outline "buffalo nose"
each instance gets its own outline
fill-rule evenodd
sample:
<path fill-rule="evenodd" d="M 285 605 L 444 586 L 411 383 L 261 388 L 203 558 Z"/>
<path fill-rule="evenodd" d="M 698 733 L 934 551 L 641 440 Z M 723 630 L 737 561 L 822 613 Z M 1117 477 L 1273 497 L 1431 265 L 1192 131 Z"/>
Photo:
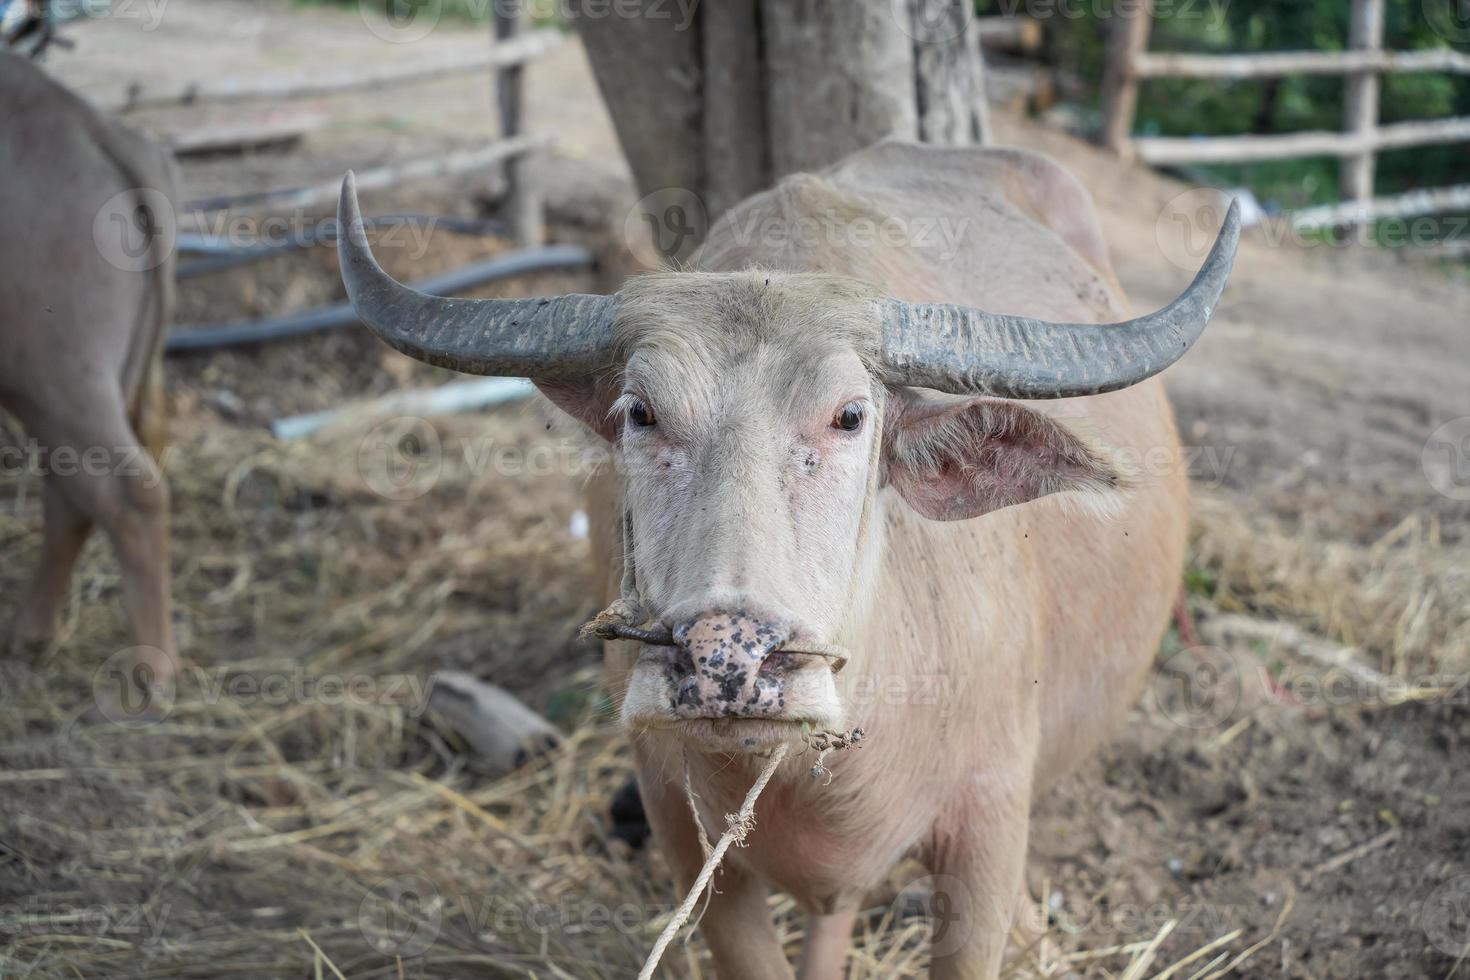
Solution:
<path fill-rule="evenodd" d="M 783 687 L 784 657 L 773 650 L 789 638 L 789 630 L 742 610 L 704 613 L 672 630 L 678 652 L 676 660 L 683 674 L 676 681 L 675 709 L 682 715 L 700 717 L 747 716 L 775 716 L 785 708 Z"/>

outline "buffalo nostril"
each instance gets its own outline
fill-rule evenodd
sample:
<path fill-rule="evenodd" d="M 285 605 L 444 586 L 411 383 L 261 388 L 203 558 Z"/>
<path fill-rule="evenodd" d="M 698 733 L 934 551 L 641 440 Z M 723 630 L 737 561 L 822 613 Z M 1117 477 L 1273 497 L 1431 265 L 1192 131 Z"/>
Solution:
<path fill-rule="evenodd" d="M 774 650 L 765 657 L 758 668 L 758 674 L 767 675 L 783 671 L 787 666 L 788 658 L 785 652 L 780 650 Z"/>

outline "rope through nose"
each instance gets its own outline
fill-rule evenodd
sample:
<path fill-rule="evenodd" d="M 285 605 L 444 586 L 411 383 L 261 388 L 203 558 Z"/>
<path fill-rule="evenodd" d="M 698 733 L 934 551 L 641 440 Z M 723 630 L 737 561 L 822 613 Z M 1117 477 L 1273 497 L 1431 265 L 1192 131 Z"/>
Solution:
<path fill-rule="evenodd" d="M 650 629 L 628 625 L 620 620 L 620 607 L 615 603 L 581 628 L 578 634 L 584 637 L 596 637 L 607 640 L 631 640 L 651 645 L 677 646 L 670 630 L 659 628 Z M 770 652 L 779 652 L 789 655 L 818 657 L 827 660 L 833 673 L 838 673 L 845 667 L 849 659 L 847 649 L 836 645 L 808 642 L 796 643 L 789 642 L 776 645 Z"/>

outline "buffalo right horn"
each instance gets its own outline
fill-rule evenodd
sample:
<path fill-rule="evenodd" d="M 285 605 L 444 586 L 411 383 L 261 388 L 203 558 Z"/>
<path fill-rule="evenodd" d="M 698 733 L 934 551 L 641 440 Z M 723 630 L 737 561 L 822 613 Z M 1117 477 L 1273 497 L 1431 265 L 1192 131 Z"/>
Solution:
<path fill-rule="evenodd" d="M 979 394 L 1018 399 L 1046 399 L 1093 395 L 1129 387 L 1171 366 L 1194 344 L 1211 318 L 1232 269 L 1240 228 L 1240 204 L 1231 203 L 1216 241 L 1191 285 L 1164 309 L 1121 323 L 1059 323 L 948 304 L 918 304 L 889 299 L 880 302 L 881 362 L 885 381 L 959 394 Z"/>
<path fill-rule="evenodd" d="M 609 366 L 612 356 L 612 326 L 620 302 L 616 295 L 567 295 L 535 299 L 468 299 L 435 297 L 402 285 L 384 272 L 374 257 L 367 240 L 356 196 L 354 175 L 349 171 L 344 180 L 339 203 L 338 257 L 345 288 L 360 320 L 388 345 L 416 359 L 472 375 L 523 376 L 538 380 L 581 378 Z"/>

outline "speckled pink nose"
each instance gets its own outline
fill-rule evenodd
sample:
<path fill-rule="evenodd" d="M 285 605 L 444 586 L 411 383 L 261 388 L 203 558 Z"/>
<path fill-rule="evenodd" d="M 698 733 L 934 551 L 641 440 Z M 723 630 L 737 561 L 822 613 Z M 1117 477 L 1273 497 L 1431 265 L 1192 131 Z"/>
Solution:
<path fill-rule="evenodd" d="M 784 655 L 773 650 L 789 638 L 789 630 L 740 610 L 729 612 L 707 612 L 675 628 L 672 634 L 679 648 L 675 663 L 680 675 L 675 682 L 674 710 L 678 716 L 688 718 L 749 717 L 774 717 L 785 711 L 784 676 L 789 669 Z"/>

